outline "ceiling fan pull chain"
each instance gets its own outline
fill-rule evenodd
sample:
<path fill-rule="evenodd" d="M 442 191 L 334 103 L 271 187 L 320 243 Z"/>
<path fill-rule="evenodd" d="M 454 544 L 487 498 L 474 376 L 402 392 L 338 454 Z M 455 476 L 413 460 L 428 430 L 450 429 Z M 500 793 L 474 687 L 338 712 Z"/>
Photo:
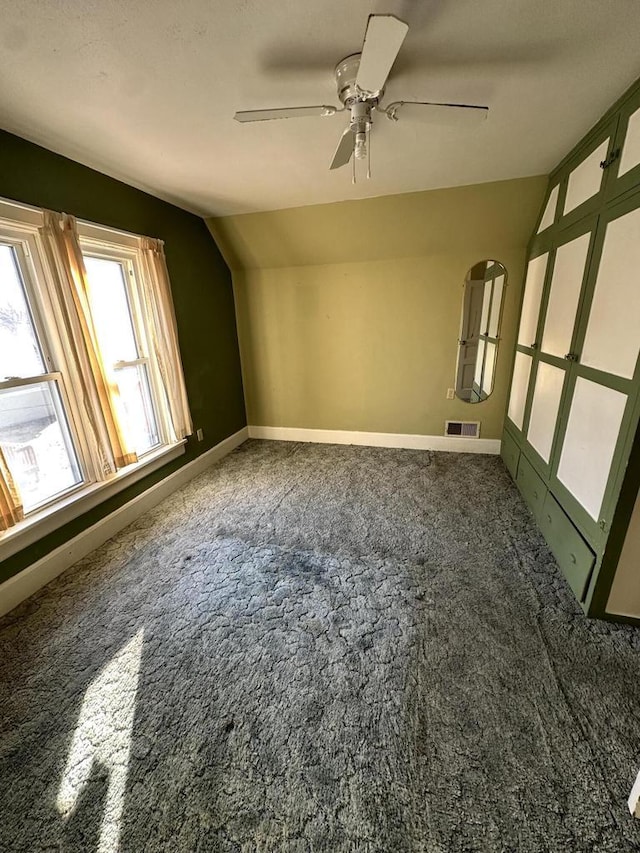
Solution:
<path fill-rule="evenodd" d="M 356 183 L 356 160 L 355 156 L 352 156 L 352 184 L 355 185 Z"/>
<path fill-rule="evenodd" d="M 368 137 L 369 135 L 367 150 L 367 179 L 371 179 L 371 134 L 369 131 Z"/>

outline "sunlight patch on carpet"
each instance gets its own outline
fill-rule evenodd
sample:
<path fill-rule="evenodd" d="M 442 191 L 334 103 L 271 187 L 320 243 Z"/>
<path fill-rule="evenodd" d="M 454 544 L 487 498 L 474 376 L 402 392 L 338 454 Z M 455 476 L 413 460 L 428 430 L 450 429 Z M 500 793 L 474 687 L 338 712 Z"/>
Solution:
<path fill-rule="evenodd" d="M 72 814 L 90 778 L 95 761 L 108 771 L 109 779 L 97 853 L 112 853 L 118 849 L 121 816 L 123 810 L 136 697 L 144 632 L 141 628 L 135 635 L 115 656 L 92 683 L 86 691 L 56 802 L 59 813 L 66 819 Z"/>

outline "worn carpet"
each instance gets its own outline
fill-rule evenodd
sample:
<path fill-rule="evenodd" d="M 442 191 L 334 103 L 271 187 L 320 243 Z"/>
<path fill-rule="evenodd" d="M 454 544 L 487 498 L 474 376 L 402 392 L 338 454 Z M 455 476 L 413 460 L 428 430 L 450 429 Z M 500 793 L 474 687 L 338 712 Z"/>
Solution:
<path fill-rule="evenodd" d="M 640 849 L 640 824 L 628 814 L 626 799 L 640 764 L 640 631 L 584 619 L 498 457 L 249 441 L 0 621 L 0 851 L 157 851 L 213 853 L 377 853 L 481 851 L 600 851 L 610 853 Z"/>

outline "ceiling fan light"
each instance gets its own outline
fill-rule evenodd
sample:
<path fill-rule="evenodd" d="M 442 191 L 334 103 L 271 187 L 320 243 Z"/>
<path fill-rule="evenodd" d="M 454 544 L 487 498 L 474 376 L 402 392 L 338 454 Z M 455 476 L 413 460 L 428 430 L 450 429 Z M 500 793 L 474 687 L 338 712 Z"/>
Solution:
<path fill-rule="evenodd" d="M 356 132 L 354 154 L 356 159 L 361 160 L 365 160 L 367 152 L 366 137 L 366 132 Z"/>

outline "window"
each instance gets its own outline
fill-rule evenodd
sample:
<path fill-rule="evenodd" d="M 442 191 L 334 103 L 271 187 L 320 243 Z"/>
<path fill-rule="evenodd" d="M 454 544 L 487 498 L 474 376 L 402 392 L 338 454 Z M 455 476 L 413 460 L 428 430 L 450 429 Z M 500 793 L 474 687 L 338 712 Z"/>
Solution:
<path fill-rule="evenodd" d="M 0 443 L 22 496 L 24 511 L 29 512 L 68 492 L 84 481 L 70 424 L 65 380 L 48 347 L 45 331 L 36 319 L 39 313 L 34 288 L 34 270 L 29 261 L 32 253 L 25 237 L 4 229 L 0 241 Z"/>
<path fill-rule="evenodd" d="M 143 317 L 139 307 L 140 303 L 134 266 L 130 259 L 94 254 L 86 242 L 80 241 L 90 287 L 89 297 L 102 359 L 107 374 L 118 388 L 122 409 L 123 428 L 131 446 L 139 458 L 162 442 L 157 413 L 156 390 L 151 380 L 151 367 Z"/>
<path fill-rule="evenodd" d="M 150 464 L 181 444 L 191 428 L 162 243 L 90 224 L 78 224 L 71 217 L 0 202 L 0 546 L 13 525 L 24 525 L 74 501 L 80 502 L 92 490 Z"/>

